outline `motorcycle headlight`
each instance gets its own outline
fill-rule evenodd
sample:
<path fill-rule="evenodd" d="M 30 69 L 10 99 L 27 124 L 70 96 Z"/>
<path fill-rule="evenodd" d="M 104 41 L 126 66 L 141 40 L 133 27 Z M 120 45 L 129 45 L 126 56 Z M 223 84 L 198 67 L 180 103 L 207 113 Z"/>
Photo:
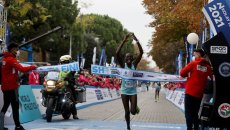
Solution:
<path fill-rule="evenodd" d="M 47 80 L 47 85 L 50 86 L 55 86 L 55 81 L 49 80 L 48 82 Z"/>

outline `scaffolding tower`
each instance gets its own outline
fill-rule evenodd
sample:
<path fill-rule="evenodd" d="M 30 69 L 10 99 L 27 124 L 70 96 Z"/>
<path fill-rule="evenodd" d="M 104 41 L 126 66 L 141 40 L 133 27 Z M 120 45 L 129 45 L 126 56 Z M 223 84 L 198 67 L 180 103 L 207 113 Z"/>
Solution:
<path fill-rule="evenodd" d="M 7 29 L 7 8 L 4 8 L 4 1 L 2 0 L 0 0 L 0 38 L 2 41 L 2 43 L 0 45 L 0 52 L 2 52 L 6 47 L 6 37 L 7 31 L 6 33 Z"/>

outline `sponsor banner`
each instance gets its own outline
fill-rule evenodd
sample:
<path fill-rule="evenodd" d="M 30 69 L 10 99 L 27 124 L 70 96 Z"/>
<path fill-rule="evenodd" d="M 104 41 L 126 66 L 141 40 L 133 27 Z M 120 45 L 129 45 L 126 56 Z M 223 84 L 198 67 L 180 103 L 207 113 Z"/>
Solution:
<path fill-rule="evenodd" d="M 86 90 L 86 102 L 76 104 L 76 107 L 82 107 L 87 106 L 93 104 L 111 100 L 120 98 L 120 90 L 111 89 L 105 88 L 99 88 L 92 86 L 85 86 Z M 41 103 L 42 95 L 40 92 L 40 90 L 44 87 L 41 85 L 34 85 L 33 87 L 32 85 L 32 90 L 35 97 L 36 101 L 38 104 L 39 109 L 42 115 L 45 115 L 46 109 Z"/>
<path fill-rule="evenodd" d="M 79 71 L 79 63 L 78 62 L 74 62 L 72 63 L 60 65 L 46 66 L 39 67 L 35 70 L 39 72 L 50 71 Z"/>
<path fill-rule="evenodd" d="M 32 85 L 32 91 L 35 97 L 36 102 L 37 102 L 39 109 L 41 113 L 41 115 L 44 115 L 46 111 L 46 109 L 42 104 L 42 99 L 41 101 L 42 97 L 42 93 L 40 92 L 42 88 L 45 88 L 41 85 Z"/>
<path fill-rule="evenodd" d="M 32 92 L 31 86 L 29 85 L 21 85 L 19 88 L 19 92 L 18 90 L 19 96 L 19 104 L 20 108 L 19 112 L 20 122 L 23 123 L 35 120 L 41 118 L 41 114 L 39 108 L 39 107 Z"/>
<path fill-rule="evenodd" d="M 103 92 L 99 89 L 95 89 L 95 93 L 96 93 L 97 100 L 103 100 L 104 99 L 102 93 Z"/>
<path fill-rule="evenodd" d="M 230 60 L 229 43 L 226 36 L 224 36 L 224 32 L 219 32 L 218 34 L 211 39 L 207 41 L 203 44 L 203 48 L 207 54 L 213 68 L 213 73 L 215 77 L 215 86 L 214 93 L 214 97 L 212 119 L 211 117 L 210 122 L 212 122 L 213 126 L 221 126 L 225 127 L 230 122 L 230 118 L 228 114 L 225 112 L 230 112 L 227 110 L 222 110 L 228 107 L 227 103 L 228 104 L 230 104 L 229 85 L 230 87 Z M 227 54 L 225 54 L 213 53 L 212 48 L 214 46 L 220 46 L 227 47 Z"/>
<path fill-rule="evenodd" d="M 19 88 L 18 92 L 19 96 L 19 115 L 20 121 L 21 123 L 25 123 L 31 121 L 41 118 L 41 114 L 39 108 L 39 104 L 35 99 L 34 94 L 33 96 L 32 90 L 30 85 L 21 85 Z M 12 109 L 10 105 L 5 115 L 5 124 L 8 125 L 13 125 L 14 123 L 13 119 L 12 110 Z M 3 95 L 1 90 L 0 92 L 0 108 L 2 108 L 3 104 Z"/>
<path fill-rule="evenodd" d="M 228 1 L 229 0 L 215 0 L 206 5 L 202 10 L 205 16 L 208 21 L 214 35 L 215 35 L 219 32 L 222 32 L 226 38 L 228 42 L 229 45 L 230 43 L 230 36 L 229 38 L 230 30 L 230 5 Z"/>
<path fill-rule="evenodd" d="M 108 92 L 109 91 L 108 88 L 107 88 L 102 89 L 101 87 L 100 91 L 101 90 L 104 100 L 106 100 L 110 99 L 110 96 Z"/>
<path fill-rule="evenodd" d="M 229 77 L 230 75 L 230 63 L 228 62 L 224 62 L 220 64 L 219 69 L 218 69 L 221 76 L 225 77 Z"/>
<path fill-rule="evenodd" d="M 185 94 L 184 93 L 184 89 L 180 90 L 173 90 L 175 91 L 171 90 L 167 90 L 166 93 L 166 99 L 167 99 L 179 108 L 184 111 L 184 100 Z"/>
<path fill-rule="evenodd" d="M 223 118 L 229 118 L 230 116 L 230 104 L 226 103 L 222 103 L 218 108 L 218 114 Z"/>
<path fill-rule="evenodd" d="M 181 82 L 186 81 L 186 79 L 182 79 L 179 75 L 173 75 L 160 73 L 144 71 L 133 70 L 120 68 L 112 67 L 108 67 L 96 65 L 91 65 L 91 70 L 92 74 L 104 75 L 115 76 L 120 77 L 126 79 L 140 80 L 145 81 L 153 81 L 170 82 Z"/>
<path fill-rule="evenodd" d="M 215 54 L 227 54 L 228 50 L 228 47 L 226 46 L 210 46 L 210 53 Z"/>
<path fill-rule="evenodd" d="M 185 96 L 184 92 L 180 92 L 180 96 L 181 95 L 179 100 L 177 104 L 179 105 L 177 106 L 183 110 L 184 110 L 184 100 Z"/>

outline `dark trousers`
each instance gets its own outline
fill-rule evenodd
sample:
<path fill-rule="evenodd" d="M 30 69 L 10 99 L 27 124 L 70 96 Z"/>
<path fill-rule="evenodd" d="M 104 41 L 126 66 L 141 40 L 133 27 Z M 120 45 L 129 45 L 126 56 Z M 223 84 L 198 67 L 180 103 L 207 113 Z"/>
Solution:
<path fill-rule="evenodd" d="M 68 85 L 67 88 L 71 93 L 71 99 L 73 102 L 71 109 L 72 115 L 77 115 L 77 108 L 75 107 L 77 99 L 77 93 L 76 93 L 74 85 Z"/>
<path fill-rule="evenodd" d="M 200 106 L 201 100 L 201 99 L 195 97 L 187 94 L 185 94 L 185 115 L 187 127 L 187 130 L 199 130 L 199 123 L 198 114 Z"/>
<path fill-rule="evenodd" d="M 10 104 L 11 104 L 13 113 L 13 118 L 16 126 L 20 126 L 19 115 L 19 104 L 18 95 L 18 91 L 16 90 L 6 90 L 8 91 L 3 91 L 3 95 L 4 103 L 3 107 L 1 111 L 2 112 L 5 114 Z"/>

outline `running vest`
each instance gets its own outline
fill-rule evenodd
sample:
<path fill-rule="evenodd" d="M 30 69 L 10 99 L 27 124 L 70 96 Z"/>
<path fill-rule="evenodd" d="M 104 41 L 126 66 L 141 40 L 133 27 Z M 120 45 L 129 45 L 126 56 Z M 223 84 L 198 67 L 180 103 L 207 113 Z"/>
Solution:
<path fill-rule="evenodd" d="M 126 79 L 122 78 L 121 93 L 121 94 L 128 95 L 136 95 L 137 93 L 137 88 L 136 90 L 137 85 L 137 81 L 135 80 Z M 128 68 L 126 64 L 125 65 L 125 69 L 128 69 L 135 70 L 135 68 L 133 64 L 131 68 Z"/>

